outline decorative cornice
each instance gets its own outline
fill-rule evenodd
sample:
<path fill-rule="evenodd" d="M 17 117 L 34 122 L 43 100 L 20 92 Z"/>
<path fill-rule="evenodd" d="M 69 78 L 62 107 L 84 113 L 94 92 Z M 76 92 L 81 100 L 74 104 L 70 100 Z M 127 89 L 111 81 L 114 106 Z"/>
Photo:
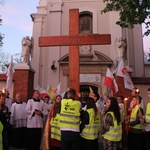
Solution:
<path fill-rule="evenodd" d="M 150 84 L 150 78 L 146 77 L 132 77 L 132 80 L 134 84 L 146 84 L 146 85 Z"/>

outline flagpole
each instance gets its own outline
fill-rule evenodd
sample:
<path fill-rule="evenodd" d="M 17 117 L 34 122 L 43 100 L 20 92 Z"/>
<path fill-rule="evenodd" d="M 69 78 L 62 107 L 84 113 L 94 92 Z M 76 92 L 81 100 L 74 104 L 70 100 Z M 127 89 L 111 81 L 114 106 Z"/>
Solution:
<path fill-rule="evenodd" d="M 8 68 L 6 76 L 7 76 L 6 86 L 6 90 L 9 91 L 10 91 L 10 90 L 12 86 L 13 74 L 13 56 L 11 55 L 10 63 Z"/>

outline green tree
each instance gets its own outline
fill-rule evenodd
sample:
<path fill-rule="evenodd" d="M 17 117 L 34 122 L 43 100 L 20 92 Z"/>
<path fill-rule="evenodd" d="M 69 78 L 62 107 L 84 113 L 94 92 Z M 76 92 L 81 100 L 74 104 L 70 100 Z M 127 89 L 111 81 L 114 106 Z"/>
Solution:
<path fill-rule="evenodd" d="M 4 53 L 0 48 L 0 73 L 6 73 L 7 69 L 9 65 L 9 61 L 8 61 L 10 56 L 9 55 L 9 54 Z"/>
<path fill-rule="evenodd" d="M 4 34 L 0 33 L 0 49 L 2 47 L 3 43 L 3 41 L 2 41 L 4 37 Z M 0 0 L 0 5 L 4 4 L 4 0 Z M 2 25 L 2 21 L 1 16 L 0 14 L 0 25 Z"/>
<path fill-rule="evenodd" d="M 119 11 L 119 20 L 115 23 L 117 24 L 124 28 L 132 28 L 135 26 L 133 25 L 145 23 L 147 31 L 146 30 L 145 35 L 149 35 L 150 33 L 150 20 L 149 22 L 150 16 L 150 0 L 103 0 L 104 3 L 107 3 L 105 8 L 101 11 L 101 13 L 105 13 L 111 11 Z M 145 20 L 148 19 L 148 21 Z"/>
<path fill-rule="evenodd" d="M 2 41 L 4 37 L 4 34 L 0 33 L 0 49 L 3 45 L 3 41 Z M 2 24 L 2 20 L 0 15 L 0 26 Z"/>
<path fill-rule="evenodd" d="M 0 73 L 6 73 L 8 69 L 10 62 L 10 54 L 6 53 L 1 50 L 0 51 Z M 17 54 L 13 54 L 13 65 L 16 65 L 21 63 L 22 61 L 21 53 L 15 53 Z"/>

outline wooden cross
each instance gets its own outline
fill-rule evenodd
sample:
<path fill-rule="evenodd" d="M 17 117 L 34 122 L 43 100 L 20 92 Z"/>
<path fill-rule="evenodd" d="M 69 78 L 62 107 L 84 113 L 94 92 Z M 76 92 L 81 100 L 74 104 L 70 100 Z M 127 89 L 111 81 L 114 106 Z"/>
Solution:
<path fill-rule="evenodd" d="M 111 39 L 110 34 L 105 34 L 101 35 L 97 34 L 89 35 L 79 35 L 79 10 L 77 9 L 73 9 L 69 10 L 69 36 L 54 36 L 40 37 L 39 40 L 39 45 L 40 47 L 59 46 L 69 46 L 69 86 L 75 89 L 76 89 L 77 92 L 79 92 L 79 82 L 80 84 L 79 77 L 80 72 L 79 59 L 79 45 L 102 45 L 111 44 Z"/>

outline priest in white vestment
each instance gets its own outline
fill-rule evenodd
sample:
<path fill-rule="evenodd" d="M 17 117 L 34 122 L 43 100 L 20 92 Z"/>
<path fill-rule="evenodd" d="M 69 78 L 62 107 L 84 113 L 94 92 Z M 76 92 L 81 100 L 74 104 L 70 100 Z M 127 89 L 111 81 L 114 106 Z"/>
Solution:
<path fill-rule="evenodd" d="M 26 142 L 26 149 L 31 150 L 38 150 L 40 147 L 41 138 L 41 134 L 43 126 L 43 116 L 47 115 L 48 113 L 48 112 L 44 104 L 44 101 L 40 99 L 39 100 L 40 94 L 38 90 L 35 90 L 33 94 L 33 99 L 29 99 L 27 103 L 26 109 L 27 117 L 27 125 Z"/>
<path fill-rule="evenodd" d="M 16 100 L 17 101 L 12 104 L 11 111 L 10 122 L 13 128 L 12 131 L 13 129 L 11 141 L 11 146 L 17 148 L 24 148 L 25 137 L 27 122 L 25 107 L 26 109 L 26 103 L 22 101 L 21 94 L 17 93 L 15 97 Z"/>

